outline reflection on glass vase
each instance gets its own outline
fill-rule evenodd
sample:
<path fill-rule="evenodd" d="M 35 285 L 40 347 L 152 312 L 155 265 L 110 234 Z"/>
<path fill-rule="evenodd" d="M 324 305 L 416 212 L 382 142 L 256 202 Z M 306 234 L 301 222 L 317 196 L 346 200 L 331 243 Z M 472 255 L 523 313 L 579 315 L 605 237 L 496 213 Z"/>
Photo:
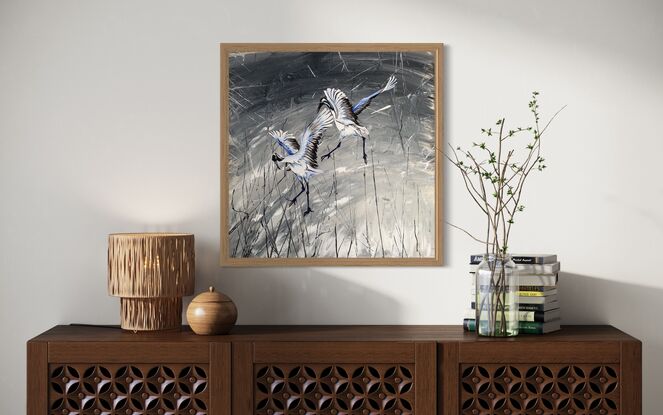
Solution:
<path fill-rule="evenodd" d="M 518 296 L 518 274 L 515 264 L 509 255 L 490 255 L 485 255 L 476 272 L 476 301 L 475 305 L 476 311 L 476 332 L 482 336 L 505 337 L 518 335 L 518 311 L 519 307 Z"/>

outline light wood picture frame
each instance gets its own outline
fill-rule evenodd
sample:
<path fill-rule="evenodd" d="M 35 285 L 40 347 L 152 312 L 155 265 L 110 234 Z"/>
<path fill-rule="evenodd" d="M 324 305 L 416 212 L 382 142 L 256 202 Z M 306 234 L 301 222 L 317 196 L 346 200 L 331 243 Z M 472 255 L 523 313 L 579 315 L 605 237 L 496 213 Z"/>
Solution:
<path fill-rule="evenodd" d="M 394 44 L 221 43 L 221 75 L 220 125 L 221 135 L 221 216 L 220 261 L 222 266 L 442 266 L 442 44 Z"/>

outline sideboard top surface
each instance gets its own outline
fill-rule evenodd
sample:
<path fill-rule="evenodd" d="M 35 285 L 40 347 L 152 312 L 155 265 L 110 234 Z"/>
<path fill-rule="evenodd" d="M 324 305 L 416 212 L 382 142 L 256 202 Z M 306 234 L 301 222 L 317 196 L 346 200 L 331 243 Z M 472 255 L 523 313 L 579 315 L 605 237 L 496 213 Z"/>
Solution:
<path fill-rule="evenodd" d="M 256 326 L 242 325 L 234 327 L 229 335 L 209 336 L 199 336 L 194 334 L 187 325 L 180 330 L 136 333 L 122 330 L 115 326 L 102 327 L 94 326 L 59 325 L 32 339 L 31 342 L 74 342 L 78 341 L 133 342 L 228 342 L 255 341 L 395 341 L 476 342 L 527 342 L 638 341 L 634 338 L 611 326 L 563 326 L 561 331 L 544 335 L 523 335 L 513 338 L 489 338 L 479 337 L 473 333 L 464 332 L 462 326 L 452 325 L 324 325 L 313 326 L 297 325 L 293 326 L 277 325 Z"/>

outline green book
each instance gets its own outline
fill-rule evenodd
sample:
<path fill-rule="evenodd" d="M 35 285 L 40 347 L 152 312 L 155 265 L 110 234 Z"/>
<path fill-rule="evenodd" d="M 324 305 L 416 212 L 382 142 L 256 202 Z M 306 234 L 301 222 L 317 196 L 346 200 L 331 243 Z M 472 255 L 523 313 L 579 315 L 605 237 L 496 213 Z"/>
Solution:
<path fill-rule="evenodd" d="M 548 322 L 531 322 L 519 321 L 519 333 L 524 334 L 544 334 L 560 330 L 560 320 L 556 320 Z M 463 324 L 464 330 L 472 332 L 476 331 L 476 326 L 475 319 L 464 319 Z"/>

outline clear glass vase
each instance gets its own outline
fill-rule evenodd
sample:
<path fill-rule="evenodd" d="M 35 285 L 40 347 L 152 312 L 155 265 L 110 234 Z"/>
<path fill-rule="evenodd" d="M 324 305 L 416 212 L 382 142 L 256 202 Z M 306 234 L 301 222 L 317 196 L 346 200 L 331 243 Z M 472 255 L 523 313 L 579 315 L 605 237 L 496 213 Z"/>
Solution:
<path fill-rule="evenodd" d="M 491 255 L 485 255 L 476 272 L 475 276 L 476 300 L 475 298 L 476 317 L 475 324 L 477 333 L 482 336 L 505 337 L 518 335 L 518 310 L 519 306 L 518 297 L 518 291 L 519 287 L 517 270 L 515 264 L 509 255 Z"/>

